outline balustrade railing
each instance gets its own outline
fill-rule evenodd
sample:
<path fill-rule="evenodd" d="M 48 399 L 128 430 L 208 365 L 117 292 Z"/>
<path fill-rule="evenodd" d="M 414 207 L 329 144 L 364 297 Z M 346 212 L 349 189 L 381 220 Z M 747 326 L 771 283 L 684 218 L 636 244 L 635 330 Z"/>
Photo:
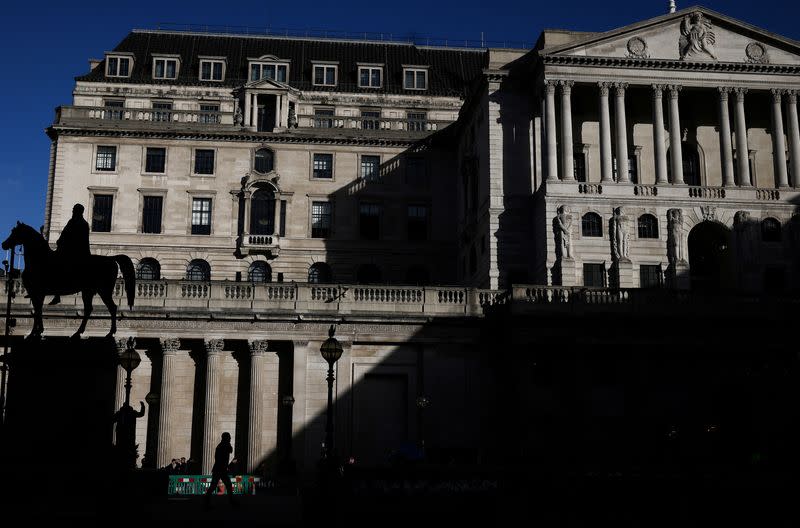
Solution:
<path fill-rule="evenodd" d="M 689 198 L 716 199 L 724 199 L 726 196 L 726 189 L 721 187 L 697 187 L 693 186 L 688 188 Z"/>
<path fill-rule="evenodd" d="M 774 201 L 780 200 L 780 191 L 776 189 L 756 189 L 756 196 L 757 200 Z"/>
<path fill-rule="evenodd" d="M 598 184 L 580 183 L 578 186 L 578 192 L 581 194 L 602 194 L 602 185 Z"/>
<path fill-rule="evenodd" d="M 437 131 L 453 121 L 422 119 L 394 118 L 380 117 L 346 116 L 324 116 L 308 114 L 299 114 L 298 119 L 298 127 L 359 129 L 380 130 L 396 130 L 418 132 Z"/>
<path fill-rule="evenodd" d="M 72 119 L 80 119 L 103 120 L 119 122 L 131 121 L 150 122 L 163 124 L 176 123 L 197 123 L 205 126 L 224 125 L 233 125 L 233 113 L 208 110 L 185 110 L 163 109 L 78 106 L 62 106 L 58 108 L 56 121 L 60 123 Z"/>

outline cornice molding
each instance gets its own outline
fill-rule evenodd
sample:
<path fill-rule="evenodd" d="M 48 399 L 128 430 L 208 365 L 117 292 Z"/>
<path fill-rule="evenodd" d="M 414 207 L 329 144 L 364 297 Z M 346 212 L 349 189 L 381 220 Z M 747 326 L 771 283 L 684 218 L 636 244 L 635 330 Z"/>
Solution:
<path fill-rule="evenodd" d="M 645 59 L 618 57 L 571 56 L 559 55 L 543 55 L 542 59 L 545 65 L 569 65 L 592 66 L 605 66 L 619 68 L 632 68 L 701 71 L 709 71 L 759 73 L 800 74 L 800 66 L 789 65 L 754 63 L 706 62 L 695 62 L 665 59 Z"/>

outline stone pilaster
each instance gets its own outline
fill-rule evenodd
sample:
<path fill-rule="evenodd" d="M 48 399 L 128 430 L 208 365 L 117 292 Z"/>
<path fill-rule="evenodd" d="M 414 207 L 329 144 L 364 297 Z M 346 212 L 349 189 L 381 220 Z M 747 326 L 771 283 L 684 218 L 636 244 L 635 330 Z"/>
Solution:
<path fill-rule="evenodd" d="M 546 154 L 547 180 L 554 181 L 558 179 L 557 145 L 556 132 L 555 95 L 556 86 L 555 81 L 545 81 L 545 98 L 546 102 L 545 106 L 546 120 L 545 128 L 546 134 Z"/>
<path fill-rule="evenodd" d="M 180 340 L 176 338 L 161 338 L 160 343 L 162 354 L 162 377 L 159 404 L 159 412 L 156 459 L 156 467 L 165 467 L 171 459 L 170 445 L 172 418 L 171 413 L 174 402 L 173 393 L 173 383 L 175 362 L 180 346 Z"/>
<path fill-rule="evenodd" d="M 615 87 L 616 103 L 615 107 L 616 115 L 616 143 L 617 173 L 617 181 L 621 183 L 625 183 L 629 182 L 629 164 L 628 155 L 627 132 L 625 101 L 625 92 L 627 87 L 627 83 L 615 83 Z"/>
<path fill-rule="evenodd" d="M 682 86 L 673 85 L 669 87 L 669 122 L 670 144 L 670 162 L 673 184 L 684 184 L 683 166 L 682 145 L 679 105 L 679 93 Z"/>
<path fill-rule="evenodd" d="M 665 134 L 663 108 L 663 92 L 664 86 L 660 85 L 652 85 L 652 91 L 653 119 L 653 128 L 654 148 L 656 179 L 656 184 L 668 184 L 668 175 Z"/>
<path fill-rule="evenodd" d="M 558 81 L 561 88 L 561 135 L 562 175 L 561 179 L 567 181 L 574 181 L 573 137 L 572 128 L 571 93 L 571 89 L 573 85 L 573 81 Z"/>
<path fill-rule="evenodd" d="M 600 119 L 600 139 L 601 171 L 601 181 L 605 183 L 613 182 L 613 161 L 611 131 L 609 99 L 609 83 L 598 83 L 599 91 Z"/>
<path fill-rule="evenodd" d="M 782 90 L 772 89 L 772 129 L 773 151 L 776 175 L 776 182 L 778 187 L 783 189 L 789 187 L 787 167 L 786 148 L 784 133 L 782 110 Z"/>
<path fill-rule="evenodd" d="M 731 187 L 735 186 L 731 136 L 729 109 L 729 98 L 730 88 L 719 87 L 719 133 L 721 156 L 722 179 L 724 187 Z"/>
<path fill-rule="evenodd" d="M 796 188 L 800 188 L 800 125 L 798 121 L 797 102 L 796 91 L 789 91 L 787 95 L 787 120 L 789 143 L 792 185 Z"/>
<path fill-rule="evenodd" d="M 221 366 L 224 341 L 220 339 L 208 339 L 203 342 L 206 354 L 206 371 L 205 404 L 203 428 L 203 439 L 202 470 L 203 474 L 210 474 L 213 466 L 215 447 L 220 440 L 221 432 L 218 431 L 218 405 L 220 393 Z"/>
<path fill-rule="evenodd" d="M 747 90 L 746 88 L 735 88 L 736 103 L 735 120 L 735 128 L 737 159 L 738 177 L 739 181 L 737 183 L 739 186 L 748 187 L 752 186 L 749 167 L 749 153 L 744 103 Z"/>

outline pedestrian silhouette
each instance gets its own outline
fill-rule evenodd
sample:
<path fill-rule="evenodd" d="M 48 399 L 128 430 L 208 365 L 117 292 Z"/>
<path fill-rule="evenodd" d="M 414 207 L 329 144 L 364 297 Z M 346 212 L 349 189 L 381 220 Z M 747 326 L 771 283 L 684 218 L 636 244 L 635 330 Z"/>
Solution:
<path fill-rule="evenodd" d="M 72 216 L 64 228 L 57 242 L 56 257 L 62 264 L 62 269 L 67 277 L 77 277 L 86 265 L 86 260 L 91 256 L 89 242 L 89 225 L 83 217 L 84 208 L 80 203 L 73 206 Z M 57 292 L 49 304 L 54 306 L 60 302 L 60 296 Z"/>
<path fill-rule="evenodd" d="M 145 412 L 144 402 L 140 402 L 140 409 L 138 412 L 129 405 L 125 404 L 114 414 L 114 421 L 116 425 L 116 446 L 128 467 L 134 467 L 137 456 L 135 439 L 136 427 L 136 419 L 144 416 Z"/>
<path fill-rule="evenodd" d="M 204 503 L 206 507 L 210 507 L 210 498 L 215 493 L 220 480 L 224 483 L 226 491 L 230 504 L 235 506 L 239 504 L 234 498 L 232 484 L 228 472 L 229 458 L 232 452 L 231 436 L 228 432 L 224 432 L 221 437 L 221 442 L 216 446 L 215 453 L 214 464 L 212 468 L 212 476 L 210 485 L 204 497 Z"/>

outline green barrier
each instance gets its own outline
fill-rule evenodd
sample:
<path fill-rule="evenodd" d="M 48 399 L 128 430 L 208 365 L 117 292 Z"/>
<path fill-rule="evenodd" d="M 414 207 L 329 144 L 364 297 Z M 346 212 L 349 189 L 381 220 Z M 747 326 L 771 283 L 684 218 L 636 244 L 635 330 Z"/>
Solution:
<path fill-rule="evenodd" d="M 168 491 L 168 495 L 182 496 L 191 495 L 201 495 L 205 494 L 213 478 L 209 475 L 169 475 Z M 255 495 L 256 489 L 256 484 L 260 481 L 260 477 L 249 475 L 231 476 L 232 489 L 234 495 Z M 224 495 L 226 491 L 223 483 L 220 481 L 217 488 L 216 495 Z"/>

